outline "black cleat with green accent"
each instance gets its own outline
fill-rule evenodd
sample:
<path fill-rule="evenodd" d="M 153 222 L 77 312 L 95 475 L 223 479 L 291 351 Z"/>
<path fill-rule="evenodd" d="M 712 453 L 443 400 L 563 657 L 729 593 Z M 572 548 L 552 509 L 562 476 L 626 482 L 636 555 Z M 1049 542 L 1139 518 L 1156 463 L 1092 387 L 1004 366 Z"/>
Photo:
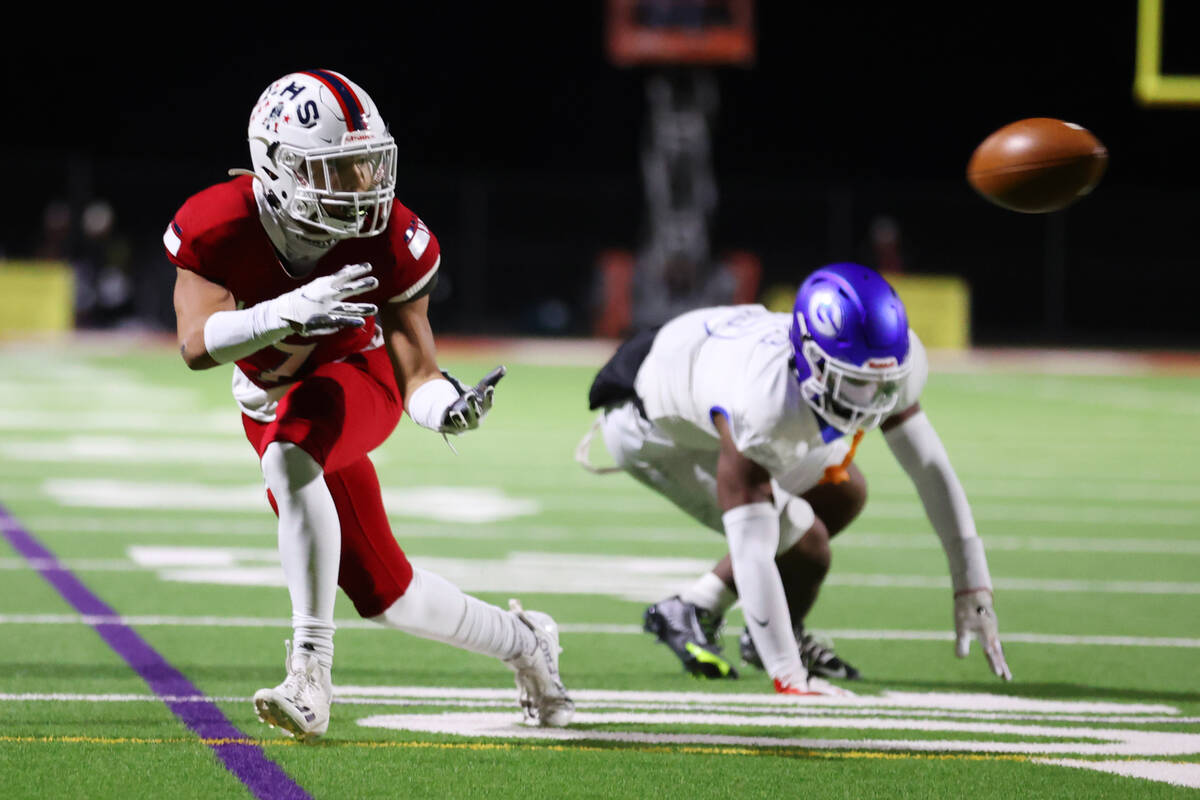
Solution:
<path fill-rule="evenodd" d="M 659 641 L 667 645 L 681 661 L 686 671 L 699 678 L 737 678 L 738 674 L 733 665 L 722 655 L 718 642 L 718 633 L 723 620 L 707 611 L 673 596 L 648 607 L 644 614 L 644 630 L 656 636 Z"/>
<path fill-rule="evenodd" d="M 860 678 L 860 671 L 840 658 L 832 649 L 832 643 L 819 641 L 811 634 L 806 633 L 802 625 L 796 625 L 795 632 L 800 651 L 801 661 L 810 674 L 824 678 L 855 680 Z M 743 661 L 762 670 L 762 663 L 747 629 L 743 631 L 739 638 L 739 649 Z"/>

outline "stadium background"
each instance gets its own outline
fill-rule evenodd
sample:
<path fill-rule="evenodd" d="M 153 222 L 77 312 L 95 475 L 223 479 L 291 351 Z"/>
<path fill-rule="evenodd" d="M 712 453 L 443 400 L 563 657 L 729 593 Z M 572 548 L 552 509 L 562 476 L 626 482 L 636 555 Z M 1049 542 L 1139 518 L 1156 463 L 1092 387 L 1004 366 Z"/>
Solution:
<path fill-rule="evenodd" d="M 1200 526 L 1195 228 L 1200 170 L 1193 153 L 1200 122 L 1193 107 L 1147 108 L 1133 99 L 1136 4 L 1009 3 L 943 13 L 760 0 L 756 66 L 715 71 L 721 93 L 712 139 L 718 194 L 713 250 L 750 250 L 762 260 L 762 287 L 787 286 L 828 258 L 878 262 L 869 237 L 880 219 L 900 226 L 904 274 L 961 278 L 971 287 L 975 350 L 941 353 L 922 399 L 952 456 L 988 549 L 1011 684 L 992 678 L 978 650 L 954 659 L 946 561 L 912 485 L 878 436 L 855 456 L 872 487 L 864 516 L 836 540 L 835 564 L 809 623 L 864 673 L 845 704 L 793 704 L 747 666 L 741 680 L 696 682 L 640 626 L 645 605 L 679 590 L 724 552 L 724 543 L 627 475 L 596 478 L 571 460 L 591 421 L 584 390 L 613 343 L 588 336 L 600 254 L 641 245 L 647 228 L 639 151 L 647 120 L 646 69 L 620 69 L 607 62 L 601 1 L 553 4 L 401 3 L 385 8 L 275 8 L 233 17 L 208 7 L 99 12 L 103 18 L 26 20 L 7 36 L 0 258 L 68 258 L 81 280 L 79 327 L 153 335 L 6 338 L 55 316 L 52 292 L 0 265 L 0 691 L 0 794 L 8 798 L 247 797 L 247 775 L 218 765 L 217 749 L 259 750 L 290 777 L 256 796 L 556 798 L 603 797 L 1010 798 L 1176 798 L 1200 786 L 1200 583 L 1195 582 Z M 490 659 L 362 622 L 339 594 L 335 724 L 316 747 L 300 747 L 258 723 L 248 695 L 277 681 L 290 622 L 273 517 L 262 501 L 261 473 L 229 398 L 229 368 L 190 373 L 177 355 L 161 231 L 184 198 L 246 163 L 246 112 L 265 85 L 291 69 L 338 68 L 372 92 L 401 147 L 400 198 L 427 219 L 447 253 L 432 313 L 443 367 L 469 378 L 503 362 L 511 369 L 485 430 L 450 447 L 408 424 L 374 453 L 395 535 L 413 560 L 493 604 L 519 597 L 563 626 L 563 676 L 581 711 L 561 742 L 517 724 L 511 675 Z M 1110 170 L 1095 193 L 1060 214 L 1027 217 L 987 205 L 962 179 L 971 148 L 997 126 L 1030 115 L 1060 116 L 1092 128 L 1111 150 Z M 1194 10 L 1168 0 L 1163 73 L 1200 75 Z M 165 664 L 193 685 L 169 701 L 151 674 Z M 237 738 L 192 726 L 195 711 L 228 719 Z M 111 636 L 142 637 L 155 659 L 131 660 Z M 292 34 L 364 28 L 384 36 L 314 40 Z M 743 621 L 735 608 L 724 636 L 730 654 Z"/>
<path fill-rule="evenodd" d="M 1200 172 L 1195 153 L 1200 117 L 1194 109 L 1140 107 L 1132 95 L 1136 7 L 1131 1 L 1104 8 L 1075 3 L 1005 6 L 1004 12 L 921 12 L 898 8 L 764 2 L 757 9 L 758 56 L 754 67 L 715 69 L 721 95 L 711 139 L 719 198 L 712 229 L 714 251 L 747 250 L 761 258 L 764 286 L 793 285 L 810 269 L 829 259 L 874 261 L 869 232 L 881 218 L 897 224 L 906 273 L 962 276 L 971 287 L 974 344 L 1184 348 L 1200 345 L 1200 317 L 1194 311 Z M 244 137 L 248 109 L 265 85 L 287 71 L 319 66 L 341 70 L 371 92 L 400 145 L 399 199 L 420 213 L 443 242 L 445 279 L 431 310 L 439 333 L 584 336 L 593 329 L 597 257 L 609 248 L 637 248 L 646 230 L 638 147 L 646 125 L 645 68 L 615 68 L 605 55 L 603 4 L 518 5 L 400 4 L 370 23 L 373 38 L 293 39 L 314 25 L 245 18 L 234 30 L 121 38 L 61 32 L 50 46 L 39 37 L 22 37 L 7 46 L 6 213 L 0 217 L 0 257 L 18 260 L 50 253 L 79 262 L 113 261 L 130 280 L 106 287 L 119 303 L 78 315 L 80 326 L 170 330 L 172 272 L 161 253 L 160 232 L 184 198 L 248 162 Z M 964 165 L 975 144 L 996 127 L 1026 116 L 1056 116 L 1091 128 L 1110 149 L 1110 168 L 1095 193 L 1065 212 L 1046 216 L 1015 215 L 984 203 L 963 181 Z M 1187 6 L 1168 5 L 1163 71 L 1200 74 Z M 97 199 L 111 205 L 116 248 L 86 241 L 82 213 Z M 70 227 L 51 236 L 44 222 L 53 207 L 69 212 Z"/>

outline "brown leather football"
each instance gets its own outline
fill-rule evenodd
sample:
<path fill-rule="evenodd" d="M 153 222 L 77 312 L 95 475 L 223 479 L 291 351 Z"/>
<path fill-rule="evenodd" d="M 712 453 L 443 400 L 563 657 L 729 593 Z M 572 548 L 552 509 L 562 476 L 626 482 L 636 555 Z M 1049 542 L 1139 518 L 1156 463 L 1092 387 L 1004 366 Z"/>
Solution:
<path fill-rule="evenodd" d="M 1050 118 L 1027 118 L 1004 126 L 987 137 L 974 151 L 967 166 L 967 178 L 972 187 L 988 200 L 1010 210 L 1026 213 L 1045 213 L 1065 208 L 1095 187 L 1107 167 L 1108 153 L 1103 144 L 1090 132 L 1079 125 Z"/>

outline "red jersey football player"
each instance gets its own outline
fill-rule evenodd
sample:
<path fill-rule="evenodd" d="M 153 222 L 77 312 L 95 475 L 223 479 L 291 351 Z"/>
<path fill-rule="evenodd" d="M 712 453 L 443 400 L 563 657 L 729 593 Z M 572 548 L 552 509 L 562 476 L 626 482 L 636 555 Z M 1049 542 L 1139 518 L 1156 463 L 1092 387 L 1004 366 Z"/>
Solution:
<path fill-rule="evenodd" d="M 465 594 L 444 579 L 410 564 L 392 534 L 369 453 L 389 436 L 405 410 L 421 426 L 447 435 L 474 429 L 490 408 L 498 369 L 473 388 L 439 370 L 427 308 L 440 263 L 439 242 L 417 215 L 394 200 L 397 148 L 370 96 L 344 76 L 325 69 L 291 73 L 270 84 L 252 108 L 248 133 L 253 170 L 232 170 L 233 178 L 192 195 L 177 212 L 163 238 L 177 275 L 174 298 L 182 357 L 192 370 L 233 363 L 233 389 L 247 437 L 259 455 L 269 499 L 278 516 L 278 545 L 292 605 L 294 634 L 282 684 L 254 694 L 258 717 L 304 740 L 323 734 L 329 723 L 335 594 L 340 584 L 360 615 L 392 628 L 500 658 L 515 672 L 520 701 L 529 722 L 565 726 L 575 710 L 558 676 L 558 630 L 549 615 L 523 610 L 514 599 L 506 611 Z"/>

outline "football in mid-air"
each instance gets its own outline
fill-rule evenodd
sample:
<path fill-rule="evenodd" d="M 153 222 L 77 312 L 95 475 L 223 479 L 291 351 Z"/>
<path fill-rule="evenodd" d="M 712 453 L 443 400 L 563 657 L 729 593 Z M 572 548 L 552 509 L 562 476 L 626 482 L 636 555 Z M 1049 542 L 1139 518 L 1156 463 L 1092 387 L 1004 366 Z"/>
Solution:
<path fill-rule="evenodd" d="M 1004 208 L 1025 213 L 1047 213 L 1065 208 L 1095 187 L 1106 169 L 1108 158 L 1107 149 L 1091 132 L 1076 124 L 1051 118 L 1036 117 L 1013 122 L 992 133 L 974 150 L 967 167 L 967 177 L 971 186 L 988 200 Z"/>

